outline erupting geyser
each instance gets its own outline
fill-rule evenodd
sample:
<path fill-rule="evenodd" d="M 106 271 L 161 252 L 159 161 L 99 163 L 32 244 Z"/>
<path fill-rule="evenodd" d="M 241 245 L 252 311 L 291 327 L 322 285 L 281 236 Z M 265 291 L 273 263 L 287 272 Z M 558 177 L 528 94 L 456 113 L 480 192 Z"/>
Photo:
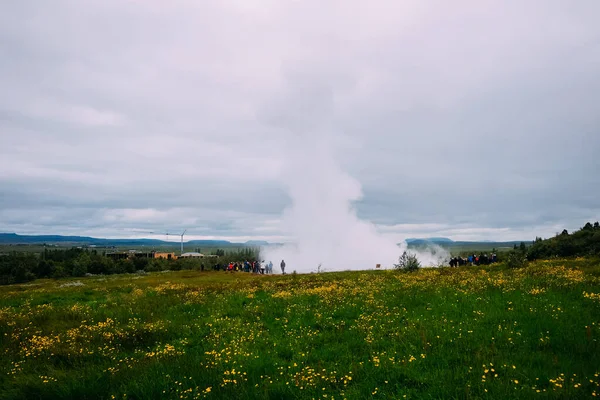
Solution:
<path fill-rule="evenodd" d="M 396 240 L 379 234 L 373 224 L 359 219 L 352 204 L 362 197 L 361 184 L 342 170 L 334 157 L 333 149 L 336 133 L 330 123 L 335 111 L 332 87 L 311 76 L 295 74 L 287 79 L 285 89 L 265 111 L 263 116 L 271 126 L 281 129 L 283 137 L 281 153 L 283 168 L 281 177 L 293 202 L 282 216 L 282 227 L 292 238 L 294 244 L 276 248 L 264 248 L 261 253 L 261 258 L 274 263 L 276 272 L 282 258 L 287 262 L 286 272 L 315 272 L 320 265 L 322 270 L 373 269 L 377 263 L 385 268 L 393 265 L 406 246 L 396 244 Z"/>

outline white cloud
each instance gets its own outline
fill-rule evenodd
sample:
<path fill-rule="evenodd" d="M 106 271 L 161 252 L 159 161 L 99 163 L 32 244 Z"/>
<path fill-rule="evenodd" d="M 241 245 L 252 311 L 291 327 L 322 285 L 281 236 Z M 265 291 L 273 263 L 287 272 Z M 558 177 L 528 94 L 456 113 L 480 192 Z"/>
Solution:
<path fill-rule="evenodd" d="M 290 127 L 301 133 L 309 123 L 327 130 L 332 152 L 343 169 L 361 184 L 363 198 L 355 203 L 360 217 L 377 223 L 380 231 L 399 236 L 447 236 L 457 239 L 525 239 L 599 219 L 600 121 L 600 30 L 595 18 L 600 10 L 598 2 L 534 1 L 510 4 L 503 1 L 420 2 L 374 1 L 223 1 L 125 2 L 114 0 L 80 2 L 69 0 L 42 3 L 25 0 L 8 4 L 0 17 L 0 107 L 0 230 L 27 233 L 79 233 L 119 236 L 124 228 L 196 230 L 200 237 L 287 238 L 280 217 L 291 198 L 286 192 L 286 160 L 300 156 L 308 164 L 315 161 L 311 154 L 290 154 Z M 292 82 L 300 82 L 304 93 L 292 105 L 277 96 Z"/>

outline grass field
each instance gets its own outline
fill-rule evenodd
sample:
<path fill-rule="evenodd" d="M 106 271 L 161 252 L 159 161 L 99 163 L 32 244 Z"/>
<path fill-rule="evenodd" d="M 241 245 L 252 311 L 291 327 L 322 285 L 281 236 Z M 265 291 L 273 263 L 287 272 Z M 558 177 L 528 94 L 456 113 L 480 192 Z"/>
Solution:
<path fill-rule="evenodd" d="M 375 271 L 277 276 L 258 276 L 242 273 L 188 271 L 33 282 L 29 284 L 0 287 L 0 399 L 72 399 L 222 398 L 231 399 L 292 399 L 517 398 L 587 398 L 600 395 L 600 263 L 588 259 L 537 262 L 524 269 L 508 270 L 498 266 L 486 268 L 428 269 L 413 273 Z"/>

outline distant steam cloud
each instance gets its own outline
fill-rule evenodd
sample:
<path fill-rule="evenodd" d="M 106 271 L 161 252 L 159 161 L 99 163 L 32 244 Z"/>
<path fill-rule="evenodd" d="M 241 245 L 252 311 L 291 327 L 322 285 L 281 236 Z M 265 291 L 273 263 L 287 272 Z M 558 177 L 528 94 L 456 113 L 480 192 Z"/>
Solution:
<path fill-rule="evenodd" d="M 335 113 L 334 90 L 332 85 L 315 76 L 295 73 L 287 77 L 285 88 L 263 112 L 260 116 L 271 125 L 284 131 L 281 155 L 284 164 L 281 177 L 292 200 L 291 204 L 282 217 L 283 227 L 293 238 L 294 244 L 276 248 L 264 248 L 261 256 L 277 266 L 283 258 L 286 262 L 288 271 L 309 272 L 317 270 L 320 265 L 322 271 L 372 269 L 378 264 L 385 268 L 393 265 L 406 247 L 405 243 L 398 245 L 396 240 L 378 233 L 374 224 L 359 219 L 352 204 L 363 197 L 361 184 L 341 169 L 334 156 L 333 150 L 339 133 L 330 128 L 330 122 Z M 419 252 L 418 257 L 425 265 L 437 265 L 440 259 L 447 257 L 447 253 L 441 247 L 425 252 Z"/>

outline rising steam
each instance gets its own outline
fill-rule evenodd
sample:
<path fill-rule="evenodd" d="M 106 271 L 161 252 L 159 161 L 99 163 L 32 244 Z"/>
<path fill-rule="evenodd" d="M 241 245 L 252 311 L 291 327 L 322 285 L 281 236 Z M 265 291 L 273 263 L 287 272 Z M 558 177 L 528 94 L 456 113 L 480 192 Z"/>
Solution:
<path fill-rule="evenodd" d="M 330 125 L 335 110 L 333 89 L 330 85 L 322 84 L 313 76 L 294 74 L 288 77 L 285 89 L 264 111 L 262 116 L 270 125 L 282 130 L 284 135 L 281 154 L 283 163 L 282 180 L 293 203 L 282 215 L 282 227 L 293 239 L 294 244 L 276 248 L 265 247 L 261 252 L 262 258 L 275 264 L 277 272 L 281 259 L 286 260 L 286 271 L 308 272 L 317 271 L 320 265 L 321 271 L 372 269 L 379 263 L 384 268 L 391 268 L 407 245 L 403 241 L 400 245 L 392 238 L 379 234 L 373 224 L 359 219 L 352 204 L 363 196 L 360 183 L 342 170 L 336 161 L 333 153 L 337 133 Z M 424 265 L 437 265 L 448 253 L 438 247 L 435 251 L 418 252 L 417 256 Z"/>

